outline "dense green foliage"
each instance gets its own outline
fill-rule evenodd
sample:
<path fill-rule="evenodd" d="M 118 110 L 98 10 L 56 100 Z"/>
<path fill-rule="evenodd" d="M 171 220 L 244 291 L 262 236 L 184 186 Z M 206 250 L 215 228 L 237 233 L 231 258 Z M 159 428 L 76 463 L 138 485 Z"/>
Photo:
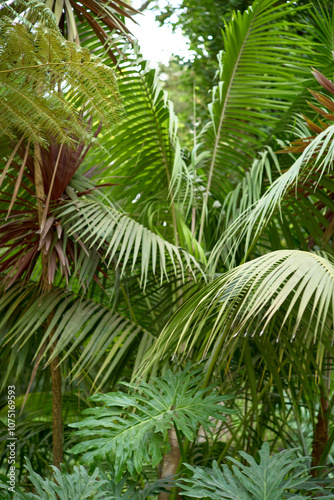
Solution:
<path fill-rule="evenodd" d="M 192 87 L 183 112 L 192 112 L 179 134 L 175 110 L 156 74 L 130 43 L 122 20 L 133 12 L 120 0 L 106 4 L 94 0 L 55 2 L 52 8 L 34 1 L 0 3 L 0 149 L 1 153 L 0 246 L 0 332 L 2 361 L 0 431 L 2 473 L 8 472 L 6 387 L 15 385 L 17 498 L 73 498 L 154 498 L 175 500 L 181 487 L 195 498 L 232 498 L 221 492 L 229 486 L 239 498 L 253 498 L 266 482 L 273 498 L 304 498 L 316 484 L 307 474 L 327 476 L 326 498 L 333 498 L 332 472 L 334 439 L 332 381 L 334 306 L 333 258 L 334 212 L 333 157 L 334 85 L 330 80 L 333 70 L 334 10 L 273 0 L 256 0 L 247 10 L 231 13 L 227 4 L 222 34 L 212 36 L 219 52 L 217 62 L 212 58 L 206 74 L 217 73 L 205 90 L 211 99 L 207 110 L 202 105 L 198 124 Z M 181 140 L 195 123 L 196 132 L 184 147 Z M 49 480 L 52 455 L 56 466 L 65 465 Z M 196 31 L 196 15 L 184 29 Z M 176 474 L 184 480 L 167 478 Z"/>

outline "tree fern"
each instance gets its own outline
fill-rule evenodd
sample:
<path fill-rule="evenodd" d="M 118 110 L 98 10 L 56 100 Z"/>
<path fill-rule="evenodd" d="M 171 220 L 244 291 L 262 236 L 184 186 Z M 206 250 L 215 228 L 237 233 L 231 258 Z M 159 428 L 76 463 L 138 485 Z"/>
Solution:
<path fill-rule="evenodd" d="M 82 41 L 82 24 L 88 24 L 90 32 L 94 34 L 94 37 L 107 54 L 112 61 L 117 65 L 117 59 L 116 54 L 119 52 L 113 43 L 115 35 L 132 42 L 130 31 L 124 23 L 124 19 L 131 19 L 138 11 L 128 4 L 120 0 L 109 1 L 106 5 L 95 0 L 84 0 L 84 2 L 78 2 L 75 0 L 56 0 L 50 5 L 48 1 L 43 2 L 39 2 L 38 10 L 49 16 L 51 8 L 54 15 L 52 16 L 58 26 L 61 26 L 62 35 L 71 42 L 81 45 Z M 19 12 L 27 23 L 33 24 L 36 20 L 36 9 L 34 8 L 38 3 L 34 0 L 25 1 L 23 0 L 16 0 L 10 5 L 6 4 L 1 13 L 12 13 L 16 17 L 15 13 Z"/>
<path fill-rule="evenodd" d="M 1 59 L 0 72 L 1 99 L 0 110 L 0 128 L 3 134 L 13 141 L 24 135 L 26 140 L 46 144 L 51 135 L 61 142 L 73 144 L 73 135 L 78 140 L 87 138 L 87 125 L 82 115 L 87 115 L 110 124 L 116 121 L 121 109 L 115 76 L 112 70 L 95 58 L 86 50 L 79 47 L 75 44 L 64 40 L 54 22 L 52 28 L 45 26 L 41 23 L 32 30 L 26 23 L 14 21 L 3 15 L 0 19 L 0 55 Z"/>

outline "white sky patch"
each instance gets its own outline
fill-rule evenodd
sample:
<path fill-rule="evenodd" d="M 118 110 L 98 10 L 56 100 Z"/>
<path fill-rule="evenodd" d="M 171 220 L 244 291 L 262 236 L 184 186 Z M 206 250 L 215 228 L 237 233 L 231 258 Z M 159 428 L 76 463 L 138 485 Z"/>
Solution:
<path fill-rule="evenodd" d="M 142 15 L 138 15 L 134 17 L 138 24 L 136 25 L 130 21 L 126 24 L 139 43 L 143 57 L 150 61 L 150 67 L 156 67 L 161 63 L 167 65 L 170 59 L 173 55 L 180 56 L 187 59 L 191 59 L 191 52 L 189 49 L 189 43 L 185 36 L 182 35 L 182 31 L 178 28 L 174 34 L 170 26 L 165 25 L 160 27 L 158 22 L 154 20 L 156 11 L 146 9 Z M 133 7 L 138 8 L 143 4 L 144 0 L 133 0 Z M 167 2 L 164 0 L 159 0 L 159 7 L 162 11 Z M 180 4 L 180 0 L 173 0 L 171 4 L 177 8 Z"/>

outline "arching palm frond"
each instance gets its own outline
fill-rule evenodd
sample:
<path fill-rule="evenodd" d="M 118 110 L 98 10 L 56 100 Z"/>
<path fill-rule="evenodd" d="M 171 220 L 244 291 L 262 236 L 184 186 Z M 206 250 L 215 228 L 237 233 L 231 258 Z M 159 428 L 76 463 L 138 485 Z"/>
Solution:
<path fill-rule="evenodd" d="M 133 347 L 144 332 L 140 326 L 123 314 L 113 311 L 113 307 L 102 304 L 90 299 L 85 299 L 71 292 L 65 293 L 63 289 L 57 288 L 42 297 L 38 294 L 38 284 L 26 284 L 23 294 L 22 284 L 18 283 L 0 296 L 0 326 L 3 331 L 7 332 L 5 341 L 11 344 L 13 354 L 20 355 L 20 350 L 24 350 L 24 345 L 37 334 L 39 334 L 39 344 L 32 361 L 35 362 L 39 353 L 43 353 L 41 360 L 42 365 L 49 365 L 57 355 L 61 356 L 63 361 L 79 349 L 79 355 L 77 360 L 68 376 L 72 378 L 82 377 L 95 371 L 95 380 L 93 385 L 101 386 L 121 364 L 129 349 Z M 50 316 L 50 312 L 52 318 L 47 328 L 45 328 L 46 321 Z M 13 317 L 17 318 L 12 322 Z"/>
<path fill-rule="evenodd" d="M 295 449 L 282 451 L 271 457 L 269 443 L 265 442 L 259 452 L 259 464 L 250 453 L 240 452 L 244 463 L 229 456 L 229 460 L 234 464 L 231 469 L 225 464 L 219 469 L 217 462 L 213 461 L 213 468 L 208 470 L 198 467 L 187 466 L 193 474 L 192 478 L 181 480 L 182 496 L 197 498 L 205 498 L 219 500 L 251 500 L 255 498 L 259 500 L 275 500 L 279 498 L 287 498 L 291 495 L 296 500 L 303 500 L 304 493 L 314 495 L 309 492 L 320 492 L 315 495 L 320 495 L 329 500 L 331 495 L 321 486 L 317 485 L 315 480 L 308 475 L 307 457 L 298 457 Z"/>
<path fill-rule="evenodd" d="M 80 238 L 89 248 L 94 245 L 99 251 L 109 267 L 116 257 L 116 267 L 121 264 L 123 272 L 130 261 L 132 262 L 132 271 L 141 258 L 141 282 L 145 285 L 150 270 L 154 275 L 159 267 L 161 279 L 165 276 L 168 280 L 167 263 L 171 262 L 175 275 L 181 270 L 183 281 L 185 270 L 195 277 L 195 273 L 201 270 L 196 260 L 183 249 L 175 246 L 149 230 L 122 212 L 116 209 L 112 204 L 100 203 L 96 200 L 87 198 L 68 203 L 59 212 L 57 216 L 61 217 L 69 235 L 80 234 Z"/>
<path fill-rule="evenodd" d="M 219 85 L 213 89 L 213 100 L 210 106 L 210 121 L 203 131 L 202 136 L 203 143 L 210 156 L 205 167 L 206 186 L 199 240 L 202 238 L 209 199 L 218 200 L 221 204 L 233 184 L 238 181 L 251 164 L 261 146 L 261 141 L 268 136 L 268 127 L 272 129 L 279 118 L 286 110 L 298 91 L 302 89 L 302 81 L 306 76 L 306 60 L 299 55 L 312 54 L 311 48 L 305 46 L 303 40 L 284 32 L 284 17 L 295 9 L 288 4 L 278 4 L 271 0 L 259 0 L 243 13 L 234 12 L 232 21 L 223 32 L 224 49 L 219 58 Z M 271 64 L 274 59 L 276 64 Z"/>
<path fill-rule="evenodd" d="M 291 340 L 298 336 L 300 327 L 304 327 L 301 334 L 306 345 L 332 337 L 332 327 L 334 315 L 334 262 L 330 257 L 294 250 L 273 252 L 239 266 L 218 278 L 191 297 L 177 312 L 166 326 L 145 360 L 146 366 L 174 353 L 181 353 L 184 357 L 196 347 L 201 356 L 206 356 L 209 352 L 211 359 L 217 360 L 218 356 L 223 355 L 225 359 L 239 337 L 270 335 L 271 326 L 280 312 L 279 326 L 274 330 L 277 343 L 283 331 L 287 331 Z"/>
<path fill-rule="evenodd" d="M 149 69 L 147 62 L 136 56 L 132 63 L 128 61 L 121 66 L 122 72 L 118 80 L 120 92 L 123 98 L 124 116 L 112 133 L 102 134 L 100 142 L 105 149 L 105 155 L 91 156 L 91 161 L 87 163 L 87 167 L 96 165 L 109 166 L 104 179 L 116 183 L 112 191 L 112 198 L 117 200 L 126 212 L 132 214 L 155 232 L 166 235 L 175 244 L 179 244 L 177 231 L 179 218 L 182 217 L 182 207 L 191 203 L 193 184 L 193 179 L 185 163 L 177 136 L 177 120 L 167 94 L 161 87 L 155 70 Z M 161 207 L 157 212 L 156 206 Z"/>
<path fill-rule="evenodd" d="M 334 125 L 322 122 L 318 125 L 306 118 L 307 125 L 316 135 L 309 137 L 303 137 L 293 142 L 291 147 L 285 148 L 285 152 L 302 153 L 289 169 L 274 182 L 267 191 L 253 206 L 249 206 L 230 226 L 213 250 L 209 264 L 215 268 L 221 253 L 228 248 L 233 262 L 233 257 L 240 243 L 244 241 L 245 248 L 244 252 L 246 257 L 250 247 L 262 233 L 274 216 L 279 219 L 284 235 L 288 242 L 292 241 L 290 226 L 299 233 L 299 242 L 301 246 L 308 240 L 311 247 L 316 243 L 320 247 L 327 249 L 326 245 L 333 233 L 333 194 L 332 169 L 334 157 Z M 310 106 L 317 111 L 328 121 L 333 122 L 334 101 L 321 93 L 311 91 L 312 95 L 323 105 L 322 109 L 318 108 L 311 103 Z M 334 93 L 334 85 L 315 69 L 314 75 L 324 88 Z"/>
<path fill-rule="evenodd" d="M 295 148 L 291 148 L 291 152 L 302 151 L 309 143 L 304 139 L 310 135 L 301 112 L 312 119 L 308 122 L 317 120 L 319 108 L 312 103 L 312 110 L 308 101 L 311 89 L 313 95 L 320 98 L 319 91 L 320 86 L 317 80 L 311 77 L 306 78 L 301 86 L 301 90 L 294 98 L 289 107 L 276 124 L 267 139 L 263 150 L 254 161 L 250 169 L 236 186 L 227 195 L 224 201 L 217 229 L 217 237 L 221 239 L 221 234 L 233 223 L 237 216 L 252 208 L 252 204 L 257 202 L 276 178 L 279 171 L 284 172 L 291 167 L 295 160 L 295 155 L 278 155 L 273 152 L 287 147 L 287 142 L 293 137 L 299 137 Z M 312 238 L 308 225 L 298 214 L 310 213 L 310 203 L 305 199 L 306 185 L 303 193 L 299 182 L 298 192 L 291 190 L 286 205 L 282 204 L 279 218 L 276 218 L 264 234 L 260 233 L 262 238 L 260 245 L 272 250 L 284 248 L 284 240 L 290 248 L 301 245 L 300 248 L 307 249 Z M 310 11 L 311 17 L 303 28 L 314 38 L 317 43 L 314 47 L 314 55 L 316 59 L 316 66 L 323 74 L 332 74 L 332 43 L 334 35 L 334 25 L 333 18 L 319 5 L 318 11 L 316 7 Z M 223 238 L 223 242 L 218 251 L 222 251 L 221 260 L 225 259 L 231 249 L 231 262 L 225 260 L 225 264 L 233 265 L 244 257 L 244 246 L 246 233 L 243 238 L 237 238 L 237 243 L 234 247 L 235 238 Z M 311 204 L 320 206 L 326 193 L 319 187 L 315 190 L 311 187 L 312 197 Z M 314 213 L 317 219 L 323 219 L 317 222 L 326 229 L 326 223 L 321 215 L 320 210 L 315 208 Z M 324 243 L 315 237 L 316 244 L 322 247 Z M 264 161 L 266 165 L 265 176 L 261 174 Z M 240 231 L 246 229 L 247 223 L 243 226 L 241 219 Z M 329 218 L 329 211 L 323 210 L 325 216 Z M 284 234 L 284 238 L 279 238 L 279 232 Z M 321 114 L 325 117 L 323 108 Z M 298 225 L 303 229 L 297 230 Z"/>
<path fill-rule="evenodd" d="M 281 172 L 281 168 L 279 160 L 276 154 L 269 145 L 263 151 L 259 153 L 259 157 L 254 160 L 250 169 L 239 183 L 227 194 L 221 210 L 220 220 L 218 227 L 222 232 L 221 225 L 226 229 L 240 214 L 244 212 L 256 203 L 260 198 L 266 183 L 270 185 L 272 184 L 277 174 Z"/>

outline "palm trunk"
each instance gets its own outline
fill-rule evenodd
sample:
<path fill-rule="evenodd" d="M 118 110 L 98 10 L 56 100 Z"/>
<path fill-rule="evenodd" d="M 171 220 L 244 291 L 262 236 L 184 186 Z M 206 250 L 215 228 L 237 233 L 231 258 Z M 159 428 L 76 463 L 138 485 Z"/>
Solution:
<path fill-rule="evenodd" d="M 51 363 L 51 376 L 52 398 L 52 423 L 53 455 L 53 465 L 59 468 L 63 460 L 63 434 L 62 411 L 61 375 L 59 364 L 59 357 L 57 356 Z M 43 202 L 45 199 L 45 195 L 41 167 L 41 161 L 40 146 L 35 143 L 34 156 L 34 176 L 37 201 L 37 206 L 39 223 L 41 224 L 43 215 Z M 42 270 L 42 275 L 41 284 L 44 292 L 52 290 L 52 285 L 49 281 L 48 274 L 48 261 L 47 256 L 41 250 Z M 47 325 L 49 325 L 52 319 L 53 313 L 51 313 L 48 318 Z M 51 356 L 54 349 L 56 344 L 53 344 L 51 351 Z M 51 340 L 53 333 L 51 333 L 49 339 Z"/>
<path fill-rule="evenodd" d="M 52 399 L 52 427 L 53 435 L 52 433 L 53 445 L 53 465 L 59 468 L 61 463 L 63 463 L 63 433 L 62 410 L 61 374 L 60 369 L 58 365 L 59 361 L 58 355 L 51 363 L 51 367 Z M 52 355 L 53 348 L 51 352 Z"/>
<path fill-rule="evenodd" d="M 327 398 L 322 396 L 320 400 L 320 406 L 317 423 L 315 428 L 312 446 L 312 460 L 311 467 L 319 466 L 322 454 L 327 443 L 329 436 L 329 420 L 328 416 L 329 402 Z M 318 476 L 318 471 L 316 470 L 311 471 L 313 476 Z"/>
<path fill-rule="evenodd" d="M 161 480 L 170 476 L 174 476 L 177 472 L 178 466 L 180 461 L 181 455 L 180 449 L 175 429 L 173 428 L 168 431 L 169 437 L 169 441 L 171 448 L 170 453 L 164 456 L 161 468 L 160 475 Z M 168 500 L 170 497 L 170 493 L 160 493 L 158 497 L 159 500 Z"/>
<path fill-rule="evenodd" d="M 328 362 L 328 358 L 327 357 L 328 366 L 325 371 L 325 380 L 324 384 L 321 388 L 320 407 L 318 415 L 316 427 L 315 428 L 312 446 L 312 460 L 311 467 L 316 467 L 320 465 L 321 458 L 329 438 L 329 418 L 330 414 L 329 410 L 330 404 L 329 405 L 331 374 L 331 361 Z M 314 477 L 318 476 L 318 470 L 314 470 L 310 472 Z"/>

